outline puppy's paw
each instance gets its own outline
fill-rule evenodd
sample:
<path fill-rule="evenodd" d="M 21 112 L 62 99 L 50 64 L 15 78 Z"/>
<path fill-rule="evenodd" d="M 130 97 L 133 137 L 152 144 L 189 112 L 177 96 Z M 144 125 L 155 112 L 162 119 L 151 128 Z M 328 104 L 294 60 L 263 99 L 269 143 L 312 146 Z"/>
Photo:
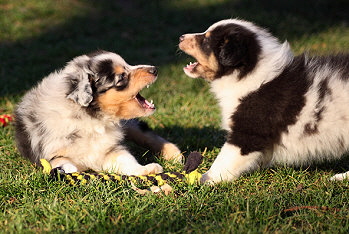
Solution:
<path fill-rule="evenodd" d="M 182 162 L 183 158 L 183 154 L 182 156 L 180 149 L 175 145 L 171 143 L 165 143 L 162 148 L 161 153 L 162 154 L 164 159 L 167 160 L 172 160 L 176 162 Z"/>
<path fill-rule="evenodd" d="M 337 174 L 331 177 L 330 180 L 333 181 L 339 181 L 348 180 L 349 178 L 349 170 L 348 172 L 342 173 Z"/>
<path fill-rule="evenodd" d="M 206 173 L 204 173 L 201 178 L 200 181 L 201 184 L 214 185 L 216 183 L 221 182 L 219 181 L 213 181 L 215 180 L 211 177 L 210 176 L 208 172 Z"/>
<path fill-rule="evenodd" d="M 70 163 L 66 163 L 62 165 L 58 168 L 60 168 L 66 173 L 70 173 L 77 172 L 78 170 L 78 168 L 74 165 Z"/>
<path fill-rule="evenodd" d="M 217 173 L 213 173 L 213 172 L 209 170 L 209 171 L 203 174 L 200 180 L 200 183 L 205 184 L 213 185 L 217 183 L 223 182 L 223 181 L 227 182 L 232 181 L 238 178 L 231 173 L 230 174 L 227 170 L 224 174 L 223 172 Z"/>
<path fill-rule="evenodd" d="M 146 175 L 153 174 L 162 173 L 163 171 L 163 167 L 160 165 L 156 163 L 151 163 L 146 165 L 145 164 L 144 169 L 145 169 L 143 174 L 141 175 Z"/>

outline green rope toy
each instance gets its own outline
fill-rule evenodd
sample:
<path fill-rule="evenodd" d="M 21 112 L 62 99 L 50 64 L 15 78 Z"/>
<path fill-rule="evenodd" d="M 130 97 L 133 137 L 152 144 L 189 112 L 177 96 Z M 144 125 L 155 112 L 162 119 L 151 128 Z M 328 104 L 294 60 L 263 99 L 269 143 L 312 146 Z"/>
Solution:
<path fill-rule="evenodd" d="M 44 159 L 40 159 L 44 174 L 50 174 L 51 177 L 55 179 L 63 179 L 68 183 L 72 185 L 81 184 L 85 184 L 91 180 L 100 180 L 103 182 L 109 181 L 117 183 L 121 185 L 125 185 L 130 184 L 133 189 L 142 194 L 149 192 L 147 189 L 143 190 L 139 187 L 149 187 L 152 192 L 156 193 L 162 190 L 166 194 L 172 191 L 172 187 L 167 183 L 178 183 L 185 182 L 189 184 L 193 184 L 199 182 L 202 175 L 197 171 L 197 167 L 201 164 L 203 158 L 201 154 L 197 152 L 193 152 L 189 154 L 187 159 L 182 172 L 167 172 L 143 176 L 134 176 L 118 175 L 113 173 L 91 172 L 92 173 L 84 172 L 80 172 L 66 173 L 60 168 L 56 168 L 52 169 L 50 163 Z"/>

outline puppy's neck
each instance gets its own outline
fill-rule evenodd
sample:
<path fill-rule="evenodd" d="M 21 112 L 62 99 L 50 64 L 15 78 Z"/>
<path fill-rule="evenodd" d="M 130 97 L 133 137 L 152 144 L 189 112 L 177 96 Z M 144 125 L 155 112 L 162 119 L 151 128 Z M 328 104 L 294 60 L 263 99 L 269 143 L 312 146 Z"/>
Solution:
<path fill-rule="evenodd" d="M 294 56 L 287 41 L 281 44 L 276 40 L 272 40 L 271 43 L 264 43 L 260 57 L 255 69 L 244 77 L 240 78 L 238 71 L 226 76 L 224 76 L 211 82 L 211 90 L 215 95 L 219 102 L 222 112 L 222 116 L 223 120 L 222 125 L 223 129 L 229 130 L 231 126 L 230 117 L 240 103 L 240 99 L 252 92 L 260 88 L 260 86 L 276 78 L 284 69 L 287 65 L 293 61 Z"/>
<path fill-rule="evenodd" d="M 255 70 L 250 74 L 251 78 L 263 82 L 260 84 L 268 82 L 273 79 L 283 71 L 285 67 L 293 61 L 294 57 L 289 44 L 286 40 L 283 44 L 277 42 L 271 43 L 264 43 L 259 61 Z"/>

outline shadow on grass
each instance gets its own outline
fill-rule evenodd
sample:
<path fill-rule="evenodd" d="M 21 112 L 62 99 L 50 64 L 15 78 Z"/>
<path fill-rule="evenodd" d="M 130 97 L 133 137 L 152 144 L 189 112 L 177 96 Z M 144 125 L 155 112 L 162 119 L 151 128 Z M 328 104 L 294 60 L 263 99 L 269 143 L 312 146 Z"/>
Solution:
<path fill-rule="evenodd" d="M 343 173 L 349 171 L 349 154 L 345 154 L 341 159 L 335 160 L 331 160 L 333 161 L 327 160 L 314 164 L 306 168 L 305 167 L 299 168 L 301 167 L 297 167 L 294 169 L 305 169 L 308 171 L 330 171 L 336 174 L 339 173 Z"/>
<path fill-rule="evenodd" d="M 218 154 L 225 141 L 226 132 L 224 131 L 213 127 L 193 128 L 185 128 L 177 126 L 167 128 L 161 128 L 153 129 L 156 133 L 172 142 L 178 146 L 186 157 L 193 151 L 204 152 L 206 149 L 208 152 L 215 150 L 215 155 L 211 155 L 206 163 L 211 164 Z M 329 171 L 335 173 L 343 173 L 349 170 L 349 154 L 348 154 L 337 160 L 327 160 L 320 162 L 316 162 L 309 166 L 289 166 L 296 170 L 319 171 Z M 129 148 L 138 158 L 143 163 L 155 162 L 154 154 L 134 144 L 129 144 Z M 276 166 L 271 168 L 278 168 Z"/>
<path fill-rule="evenodd" d="M 0 43 L 1 68 L 0 73 L 0 96 L 11 95 L 19 95 L 44 76 L 56 69 L 61 67 L 73 57 L 82 54 L 99 49 L 111 50 L 120 54 L 131 64 L 147 63 L 157 65 L 162 65 L 177 62 L 180 58 L 176 56 L 178 36 L 187 32 L 201 32 L 214 22 L 225 18 L 236 17 L 247 19 L 269 28 L 277 35 L 282 38 L 296 38 L 304 35 L 318 32 L 334 26 L 348 23 L 349 4 L 344 0 L 311 0 L 307 1 L 299 0 L 288 1 L 268 0 L 237 0 L 231 1 L 223 0 L 212 3 L 208 1 L 188 1 L 180 0 L 176 1 L 164 0 L 151 1 L 139 0 L 102 0 L 85 2 L 89 7 L 85 9 L 81 9 L 84 13 L 70 19 L 63 24 L 49 29 L 37 37 L 20 41 Z"/>
<path fill-rule="evenodd" d="M 215 148 L 220 148 L 223 144 L 225 140 L 225 135 L 226 135 L 224 131 L 213 127 L 191 128 L 176 126 L 172 126 L 168 128 L 159 129 L 161 128 L 153 130 L 157 133 L 170 141 L 172 141 L 180 147 L 182 151 L 190 152 L 196 150 L 204 151 L 205 149 L 209 151 L 213 150 Z"/>
<path fill-rule="evenodd" d="M 154 132 L 159 135 L 171 142 L 177 145 L 180 149 L 185 157 L 189 155 L 191 152 L 196 151 L 202 152 L 207 151 L 211 151 L 215 149 L 219 149 L 225 141 L 225 131 L 213 127 L 193 128 L 187 128 L 176 126 L 172 126 L 174 127 L 158 128 L 154 129 Z M 127 141 L 128 148 L 138 159 L 143 164 L 153 162 L 158 155 L 154 154 L 143 148 L 137 145 Z"/>

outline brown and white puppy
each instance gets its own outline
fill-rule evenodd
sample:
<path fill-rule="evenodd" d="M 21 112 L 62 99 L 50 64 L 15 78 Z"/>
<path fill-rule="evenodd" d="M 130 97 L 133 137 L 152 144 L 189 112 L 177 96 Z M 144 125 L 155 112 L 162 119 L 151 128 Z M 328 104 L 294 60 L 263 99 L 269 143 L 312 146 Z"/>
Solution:
<path fill-rule="evenodd" d="M 227 132 L 227 140 L 208 172 L 203 175 L 202 182 L 212 182 L 229 181 L 237 178 L 244 173 L 275 164 L 306 165 L 316 161 L 338 159 L 349 150 L 349 54 L 314 57 L 304 55 L 294 56 L 287 42 L 281 43 L 266 30 L 261 28 L 250 22 L 236 19 L 229 19 L 215 23 L 202 33 L 186 34 L 180 37 L 179 49 L 198 60 L 186 66 L 183 71 L 190 77 L 194 78 L 201 77 L 210 82 L 211 89 L 218 99 L 222 112 L 222 125 Z M 349 177 L 349 172 L 332 176 L 332 180 L 341 180 Z"/>
<path fill-rule="evenodd" d="M 104 51 L 100 51 L 89 55 L 83 55 L 75 58 L 71 61 L 61 70 L 52 73 L 46 77 L 35 87 L 25 94 L 15 111 L 15 136 L 18 149 L 22 155 L 37 163 L 43 158 L 48 160 L 53 168 L 59 167 L 66 172 L 83 171 L 88 169 L 111 172 L 129 175 L 143 175 L 162 172 L 162 168 L 159 164 L 153 163 L 144 166 L 139 164 L 122 144 L 124 137 L 124 132 L 128 133 L 127 137 L 155 151 L 161 151 L 166 159 L 181 160 L 181 154 L 178 148 L 155 134 L 142 123 L 132 118 L 152 115 L 156 107 L 139 94 L 142 89 L 152 84 L 157 78 L 157 69 L 153 66 L 144 65 L 132 66 L 128 64 L 117 54 Z"/>

